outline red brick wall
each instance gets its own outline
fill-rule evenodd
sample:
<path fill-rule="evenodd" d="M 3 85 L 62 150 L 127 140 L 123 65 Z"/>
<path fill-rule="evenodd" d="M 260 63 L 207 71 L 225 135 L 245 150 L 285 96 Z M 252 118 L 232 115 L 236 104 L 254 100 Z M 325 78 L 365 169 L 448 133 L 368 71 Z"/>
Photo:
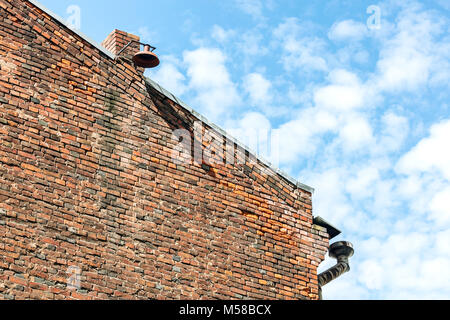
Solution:
<path fill-rule="evenodd" d="M 25 0 L 0 0 L 0 299 L 110 299 L 114 298 L 151 299 L 318 299 L 317 268 L 328 248 L 327 230 L 312 225 L 311 194 L 298 188 L 275 174 L 264 175 L 266 167 L 261 163 L 249 160 L 243 165 L 176 164 L 172 160 L 172 152 L 179 143 L 173 136 L 173 129 L 189 128 L 196 119 L 184 109 L 146 85 L 141 73 L 125 60 L 115 61 Z"/>

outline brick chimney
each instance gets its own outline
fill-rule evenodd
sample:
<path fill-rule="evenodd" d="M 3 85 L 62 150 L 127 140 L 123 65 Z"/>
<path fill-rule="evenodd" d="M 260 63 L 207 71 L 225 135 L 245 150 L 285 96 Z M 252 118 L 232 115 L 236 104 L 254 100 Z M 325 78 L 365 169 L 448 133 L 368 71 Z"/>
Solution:
<path fill-rule="evenodd" d="M 131 41 L 140 41 L 140 37 L 117 29 L 116 28 L 101 44 L 101 45 L 115 55 Z M 133 43 L 125 50 L 120 55 L 130 59 L 134 56 L 133 55 L 140 51 L 140 45 L 137 43 Z"/>

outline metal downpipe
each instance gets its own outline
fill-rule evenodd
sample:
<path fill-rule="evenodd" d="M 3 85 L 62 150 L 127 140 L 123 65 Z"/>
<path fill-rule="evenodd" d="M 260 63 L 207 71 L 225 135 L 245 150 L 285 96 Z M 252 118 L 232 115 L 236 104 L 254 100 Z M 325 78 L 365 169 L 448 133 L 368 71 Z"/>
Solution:
<path fill-rule="evenodd" d="M 341 241 L 335 243 L 330 246 L 329 252 L 329 256 L 333 258 L 337 259 L 337 264 L 325 271 L 318 275 L 319 289 L 319 299 L 322 300 L 322 286 L 323 286 L 334 280 L 346 272 L 350 271 L 349 259 L 354 253 L 353 245 L 349 242 L 345 241 Z"/>

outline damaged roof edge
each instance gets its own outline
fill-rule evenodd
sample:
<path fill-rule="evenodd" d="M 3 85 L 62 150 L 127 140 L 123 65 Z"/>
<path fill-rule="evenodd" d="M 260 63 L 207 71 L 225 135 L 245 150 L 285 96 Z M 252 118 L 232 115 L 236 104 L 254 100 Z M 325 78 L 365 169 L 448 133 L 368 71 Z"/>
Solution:
<path fill-rule="evenodd" d="M 43 11 L 57 21 L 86 41 L 95 47 L 103 53 L 112 59 L 115 59 L 115 55 L 110 52 L 95 41 L 83 33 L 79 30 L 77 30 L 69 26 L 69 24 L 61 17 L 47 8 L 38 1 L 36 0 L 26 0 L 31 3 L 38 8 Z"/>
<path fill-rule="evenodd" d="M 215 130 L 231 141 L 232 141 L 242 148 L 254 155 L 257 154 L 247 146 L 230 135 L 224 130 L 210 121 L 167 90 L 154 81 L 146 77 L 145 79 L 148 84 L 165 96 L 181 106 L 195 116 L 201 121 Z M 79 30 L 74 29 L 62 18 L 47 8 L 38 1 L 36 0 L 26 0 L 47 14 L 73 32 L 90 44 L 106 55 L 111 59 L 115 59 L 115 55 L 113 54 L 86 35 Z M 280 176 L 298 188 L 314 194 L 315 189 L 299 182 L 278 168 L 274 167 L 269 161 L 260 156 L 255 157 L 261 162 Z"/>
<path fill-rule="evenodd" d="M 211 122 L 206 118 L 202 115 L 193 109 L 173 94 L 148 77 L 145 78 L 148 85 L 149 85 L 160 93 L 174 102 L 178 104 L 196 117 L 201 121 L 215 130 L 222 135 L 228 140 L 233 142 L 240 147 L 254 155 L 257 155 L 253 150 L 232 136 L 227 132 L 215 124 Z M 315 191 L 315 189 L 309 186 L 299 182 L 278 168 L 274 167 L 269 161 L 260 156 L 255 156 L 257 159 L 287 181 L 293 184 L 298 188 L 304 190 L 313 194 Z"/>

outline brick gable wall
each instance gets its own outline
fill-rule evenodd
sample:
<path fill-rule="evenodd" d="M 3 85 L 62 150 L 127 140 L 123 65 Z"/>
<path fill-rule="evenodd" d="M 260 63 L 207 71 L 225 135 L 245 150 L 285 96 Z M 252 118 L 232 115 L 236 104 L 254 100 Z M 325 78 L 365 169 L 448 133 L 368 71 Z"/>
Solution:
<path fill-rule="evenodd" d="M 328 248 L 327 230 L 312 224 L 311 193 L 299 189 L 275 174 L 269 174 L 264 164 L 247 158 L 245 164 L 173 163 L 172 154 L 179 142 L 173 135 L 174 129 L 187 129 L 196 140 L 192 125 L 197 119 L 177 104 L 147 85 L 140 71 L 125 59 L 115 61 L 27 1 L 0 0 L 0 299 L 243 299 L 318 299 L 317 269 Z M 202 141 L 203 149 L 211 148 L 210 143 Z M 232 152 L 237 159 L 246 153 Z M 216 143 L 215 150 L 224 146 Z M 215 137 L 221 134 L 210 130 Z"/>

